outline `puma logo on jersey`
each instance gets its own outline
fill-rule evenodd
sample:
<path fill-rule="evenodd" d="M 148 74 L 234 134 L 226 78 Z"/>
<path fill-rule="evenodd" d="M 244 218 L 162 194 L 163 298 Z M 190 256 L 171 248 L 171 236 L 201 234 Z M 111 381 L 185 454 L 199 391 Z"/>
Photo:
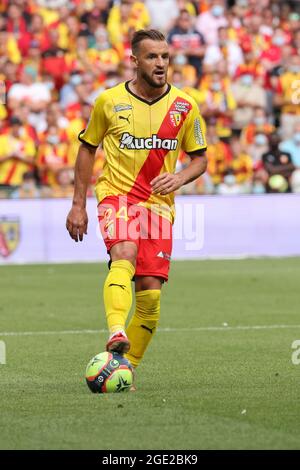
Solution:
<path fill-rule="evenodd" d="M 119 119 L 122 120 L 126 120 L 128 123 L 129 125 L 130 123 L 129 119 L 130 115 L 129 113 L 128 117 L 127 117 L 120 115 L 119 114 Z"/>
<path fill-rule="evenodd" d="M 122 134 L 120 141 L 120 150 L 125 148 L 129 149 L 142 150 L 146 149 L 147 150 L 155 149 L 176 150 L 178 143 L 178 139 L 161 139 L 155 134 L 148 138 L 138 138 L 126 132 Z"/>

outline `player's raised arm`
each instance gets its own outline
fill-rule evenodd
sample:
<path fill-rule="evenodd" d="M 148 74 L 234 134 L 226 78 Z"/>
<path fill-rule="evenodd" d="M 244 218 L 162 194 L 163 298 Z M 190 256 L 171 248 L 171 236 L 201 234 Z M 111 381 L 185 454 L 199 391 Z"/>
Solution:
<path fill-rule="evenodd" d="M 96 148 L 82 142 L 79 149 L 75 167 L 74 193 L 72 207 L 67 217 L 66 223 L 66 227 L 72 239 L 77 242 L 83 240 L 83 235 L 87 234 L 88 218 L 86 210 L 86 196 L 89 183 L 90 184 L 93 168 L 95 156 Z"/>

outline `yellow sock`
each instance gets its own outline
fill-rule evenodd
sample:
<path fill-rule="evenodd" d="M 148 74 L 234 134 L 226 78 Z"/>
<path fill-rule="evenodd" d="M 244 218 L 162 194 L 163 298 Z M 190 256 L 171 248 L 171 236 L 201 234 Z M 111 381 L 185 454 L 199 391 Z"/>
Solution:
<path fill-rule="evenodd" d="M 126 333 L 131 344 L 129 352 L 125 356 L 131 363 L 134 367 L 138 366 L 156 330 L 160 314 L 160 300 L 161 290 L 144 290 L 136 293 L 136 307 L 135 312 L 127 328 Z"/>
<path fill-rule="evenodd" d="M 125 325 L 132 303 L 132 295 L 131 282 L 133 275 L 134 277 L 135 270 L 134 266 L 127 260 L 112 261 L 109 273 L 104 284 L 104 289 L 103 293 L 104 299 L 104 303 L 108 326 L 111 335 L 112 334 L 119 330 L 125 330 Z"/>

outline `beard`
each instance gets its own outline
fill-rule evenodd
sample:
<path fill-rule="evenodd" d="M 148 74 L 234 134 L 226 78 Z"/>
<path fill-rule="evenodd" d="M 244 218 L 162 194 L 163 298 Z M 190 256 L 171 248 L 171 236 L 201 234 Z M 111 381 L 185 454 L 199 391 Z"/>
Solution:
<path fill-rule="evenodd" d="M 163 88 L 167 81 L 166 74 L 165 74 L 160 78 L 163 79 L 160 83 L 155 81 L 150 75 L 143 71 L 142 73 L 141 71 L 141 76 L 146 83 L 150 86 L 154 88 Z"/>

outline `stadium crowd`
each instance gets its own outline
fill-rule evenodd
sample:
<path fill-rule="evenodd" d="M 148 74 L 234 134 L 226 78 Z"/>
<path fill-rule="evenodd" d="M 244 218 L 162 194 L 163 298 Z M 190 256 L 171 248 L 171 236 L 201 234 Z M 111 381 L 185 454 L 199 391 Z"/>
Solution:
<path fill-rule="evenodd" d="M 72 195 L 74 166 L 79 144 L 76 136 L 86 126 L 94 99 L 104 90 L 133 77 L 133 71 L 130 62 L 130 38 L 135 30 L 152 27 L 165 33 L 170 45 L 171 62 L 168 81 L 194 97 L 207 123 L 208 155 L 208 170 L 205 175 L 181 190 L 182 194 L 228 194 L 300 191 L 300 1 L 246 0 L 225 1 L 221 0 L 147 0 L 143 1 L 125 0 L 114 1 L 106 0 L 1 0 L 0 8 L 0 197 L 66 197 Z M 96 155 L 93 179 L 99 177 L 105 157 L 100 147 Z M 178 169 L 187 165 L 188 157 L 183 152 L 178 163 Z"/>

